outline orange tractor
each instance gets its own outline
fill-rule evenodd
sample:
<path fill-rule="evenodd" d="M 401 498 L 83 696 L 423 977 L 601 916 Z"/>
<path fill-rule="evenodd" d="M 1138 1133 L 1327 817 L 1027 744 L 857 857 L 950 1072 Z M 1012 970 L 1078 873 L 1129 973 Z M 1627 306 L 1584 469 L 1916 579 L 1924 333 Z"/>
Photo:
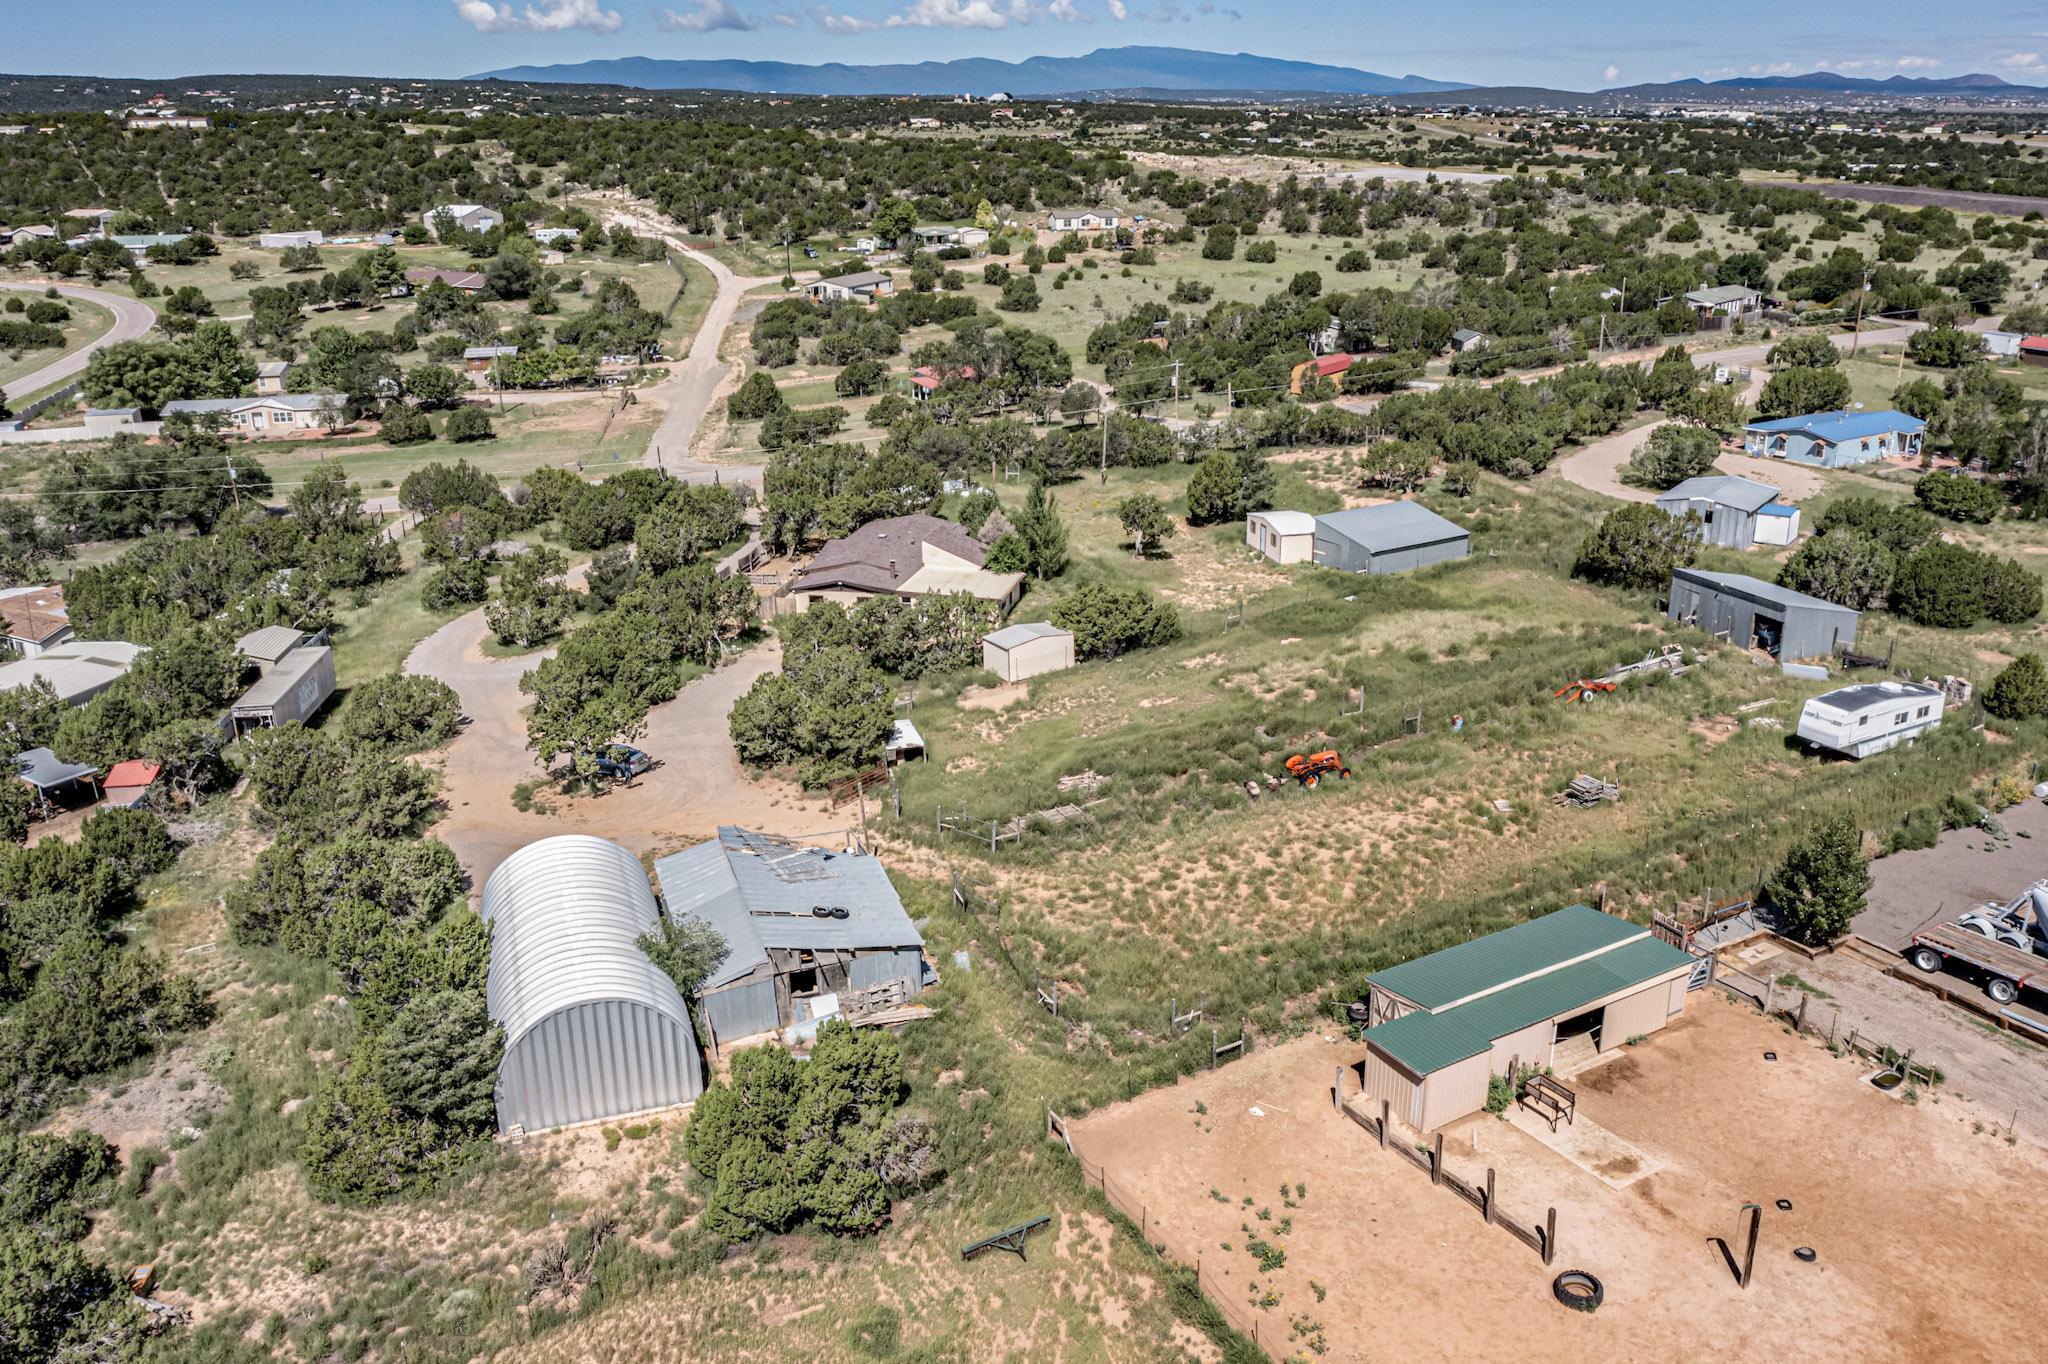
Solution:
<path fill-rule="evenodd" d="M 1305 755 L 1292 755 L 1285 762 L 1285 769 L 1305 788 L 1315 788 L 1323 777 L 1333 774 L 1341 779 L 1348 779 L 1352 772 L 1344 763 L 1340 752 L 1333 750 L 1325 750 Z"/>

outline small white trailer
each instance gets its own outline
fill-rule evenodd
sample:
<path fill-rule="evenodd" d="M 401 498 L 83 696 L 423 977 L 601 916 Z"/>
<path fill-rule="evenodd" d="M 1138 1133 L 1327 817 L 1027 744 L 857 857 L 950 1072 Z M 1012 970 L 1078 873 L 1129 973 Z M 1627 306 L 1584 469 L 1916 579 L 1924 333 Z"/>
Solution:
<path fill-rule="evenodd" d="M 1795 732 L 1798 738 L 1814 746 L 1859 759 L 1908 742 L 1940 725 L 1946 697 L 1939 686 L 1887 680 L 1882 682 L 1858 684 L 1827 692 L 1808 701 L 1802 711 Z"/>

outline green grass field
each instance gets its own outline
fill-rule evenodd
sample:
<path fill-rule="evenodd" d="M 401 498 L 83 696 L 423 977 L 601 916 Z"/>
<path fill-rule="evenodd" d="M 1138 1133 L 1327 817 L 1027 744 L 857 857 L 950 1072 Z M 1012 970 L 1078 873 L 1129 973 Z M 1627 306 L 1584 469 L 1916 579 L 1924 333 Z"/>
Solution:
<path fill-rule="evenodd" d="M 64 302 L 71 314 L 71 318 L 58 326 L 64 338 L 61 346 L 34 350 L 0 351 L 0 385 L 10 384 L 49 365 L 108 331 L 113 326 L 113 315 L 109 310 L 95 303 L 75 298 L 65 298 Z M 31 298 L 36 296 L 0 290 L 0 300 L 17 297 Z"/>

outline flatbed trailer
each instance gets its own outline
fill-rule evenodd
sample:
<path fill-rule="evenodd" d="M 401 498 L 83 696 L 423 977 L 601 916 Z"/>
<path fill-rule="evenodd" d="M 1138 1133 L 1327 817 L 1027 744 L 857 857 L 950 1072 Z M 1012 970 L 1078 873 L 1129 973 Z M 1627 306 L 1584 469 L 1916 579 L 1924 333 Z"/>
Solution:
<path fill-rule="evenodd" d="M 1940 924 L 1915 932 L 1906 956 L 1920 970 L 1933 973 L 1958 960 L 1984 973 L 1986 993 L 2001 1006 L 2015 1002 L 2024 988 L 2048 993 L 2048 958 L 2041 957 L 1953 924 Z"/>

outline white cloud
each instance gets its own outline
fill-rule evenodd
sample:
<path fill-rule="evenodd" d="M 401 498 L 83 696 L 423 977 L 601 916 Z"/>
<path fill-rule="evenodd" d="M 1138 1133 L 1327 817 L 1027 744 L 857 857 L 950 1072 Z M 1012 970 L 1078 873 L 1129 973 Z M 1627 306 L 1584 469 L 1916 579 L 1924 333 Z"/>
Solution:
<path fill-rule="evenodd" d="M 1128 18 L 1128 8 L 1123 0 L 1107 0 L 1107 7 L 1112 19 L 1122 22 Z"/>
<path fill-rule="evenodd" d="M 1008 25 L 1011 17 L 991 0 L 915 0 L 910 8 L 899 14 L 889 16 L 885 24 L 891 28 L 903 27 L 971 29 L 1001 29 Z"/>
<path fill-rule="evenodd" d="M 664 32 L 703 33 L 722 30 L 733 31 L 751 31 L 757 26 L 755 21 L 739 11 L 727 0 L 694 0 L 694 8 L 683 13 L 671 8 L 660 8 L 655 11 L 655 27 Z"/>
<path fill-rule="evenodd" d="M 2038 69 L 2042 64 L 2041 53 L 2029 51 L 2027 52 L 2016 52 L 1999 59 L 1995 64 L 2002 68 L 2017 70 L 2027 70 Z"/>
<path fill-rule="evenodd" d="M 1799 66 L 1793 62 L 1781 60 L 1770 64 L 1764 68 L 1764 74 L 1772 76 L 1781 76 L 1797 74 L 1803 74 Z"/>
<path fill-rule="evenodd" d="M 1621 75 L 1621 68 L 1615 64 L 1610 64 L 1604 69 L 1603 79 L 1610 82 L 1617 80 Z"/>
<path fill-rule="evenodd" d="M 801 24 L 801 19 L 796 15 L 785 12 L 776 12 L 770 16 L 770 20 L 775 26 L 788 29 L 798 28 Z"/>
<path fill-rule="evenodd" d="M 605 33 L 615 33 L 624 26 L 619 12 L 603 9 L 597 0 L 545 0 L 539 5 L 528 3 L 518 12 L 508 3 L 485 0 L 454 0 L 458 16 L 481 32 L 556 32 L 574 29 L 585 29 Z"/>
<path fill-rule="evenodd" d="M 1898 59 L 1897 65 L 1900 70 L 1920 70 L 1933 68 L 1942 65 L 1942 60 L 1937 58 L 1914 56 L 1910 56 Z"/>
<path fill-rule="evenodd" d="M 820 31 L 836 35 L 852 35 L 868 32 L 880 26 L 876 22 L 850 14 L 833 13 L 822 4 L 813 4 L 810 11 L 813 23 Z"/>

